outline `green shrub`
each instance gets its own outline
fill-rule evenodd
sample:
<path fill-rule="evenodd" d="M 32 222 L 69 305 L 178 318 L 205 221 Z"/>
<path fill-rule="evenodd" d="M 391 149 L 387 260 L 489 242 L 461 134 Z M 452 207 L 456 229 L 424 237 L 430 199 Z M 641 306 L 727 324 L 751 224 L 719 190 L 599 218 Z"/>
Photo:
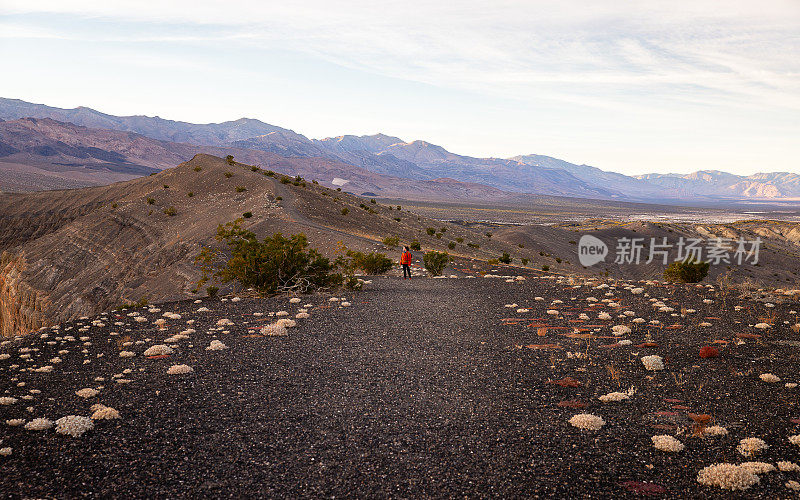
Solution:
<path fill-rule="evenodd" d="M 193 197 L 194 195 L 194 193 L 192 192 L 188 192 L 187 195 L 189 197 Z"/>
<path fill-rule="evenodd" d="M 525 266 L 527 266 L 529 262 L 529 259 L 525 258 L 521 258 L 521 263 Z"/>
<path fill-rule="evenodd" d="M 410 243 L 410 249 L 412 250 L 419 251 L 421 250 L 421 246 L 419 241 L 417 240 L 415 240 Z"/>
<path fill-rule="evenodd" d="M 441 239 L 442 237 L 442 233 L 436 233 L 436 237 L 437 239 Z"/>
<path fill-rule="evenodd" d="M 349 208 L 345 207 L 343 209 L 342 207 L 341 214 L 343 215 L 347 215 L 349 212 L 350 211 Z"/>
<path fill-rule="evenodd" d="M 547 265 L 543 265 L 541 269 L 545 272 L 549 271 L 550 267 Z"/>
<path fill-rule="evenodd" d="M 448 248 L 451 250 L 455 249 L 456 245 L 457 244 L 453 241 L 452 241 L 448 243 Z"/>
<path fill-rule="evenodd" d="M 384 254 L 375 252 L 367 254 L 360 252 L 351 250 L 346 253 L 350 260 L 345 262 L 342 267 L 352 272 L 353 271 L 359 269 L 370 275 L 384 274 L 390 270 L 393 266 L 393 261 Z"/>
<path fill-rule="evenodd" d="M 447 227 L 442 227 L 441 229 L 440 227 L 440 232 L 443 233 L 445 233 L 447 231 Z"/>
<path fill-rule="evenodd" d="M 247 191 L 246 187 L 242 186 L 236 186 L 235 190 L 236 190 L 237 193 L 241 193 L 242 192 Z"/>
<path fill-rule="evenodd" d="M 155 203 L 155 200 L 151 197 L 146 198 L 147 204 L 149 204 L 151 205 Z"/>
<path fill-rule="evenodd" d="M 119 205 L 115 202 L 114 201 L 111 205 L 112 208 L 117 208 L 118 206 Z"/>
<path fill-rule="evenodd" d="M 398 246 L 399 242 L 399 238 L 395 236 L 393 237 L 385 237 L 382 242 L 386 246 L 390 248 L 394 248 Z"/>
<path fill-rule="evenodd" d="M 502 256 L 498 258 L 498 261 L 505 264 L 510 264 L 513 260 L 507 252 L 504 252 Z"/>
<path fill-rule="evenodd" d="M 244 213 L 243 212 L 243 217 L 246 218 L 251 218 L 253 216 L 252 212 L 248 211 Z"/>
<path fill-rule="evenodd" d="M 268 176 L 273 177 L 275 176 L 275 172 L 271 170 L 268 170 L 264 172 L 264 175 Z"/>
<path fill-rule="evenodd" d="M 227 155 L 226 158 L 226 162 L 230 165 L 234 165 L 234 159 L 233 155 Z"/>
<path fill-rule="evenodd" d="M 224 175 L 227 178 L 231 178 L 234 174 L 231 172 L 225 172 Z"/>
<path fill-rule="evenodd" d="M 207 294 L 209 298 L 214 298 L 217 296 L 219 289 L 217 286 L 208 286 L 206 289 Z"/>
<path fill-rule="evenodd" d="M 485 234 L 487 238 L 491 238 L 492 237 L 492 233 L 490 232 L 486 232 Z"/>
<path fill-rule="evenodd" d="M 562 259 L 557 257 L 556 259 L 555 257 L 555 259 L 557 263 L 561 263 L 562 261 Z"/>
<path fill-rule="evenodd" d="M 434 235 L 436 232 L 435 228 L 429 227 L 426 229 L 426 233 L 430 236 Z"/>
<path fill-rule="evenodd" d="M 517 247 L 521 248 L 525 248 L 525 245 L 521 243 L 517 245 L 519 246 Z"/>
<path fill-rule="evenodd" d="M 375 199 L 371 199 L 370 202 L 372 204 L 376 204 L 376 200 Z"/>
<path fill-rule="evenodd" d="M 393 218 L 396 222 L 401 222 L 401 218 L 397 217 Z"/>
<path fill-rule="evenodd" d="M 163 213 L 169 216 L 172 216 L 176 215 L 177 212 L 174 206 L 170 206 L 163 209 Z"/>
<path fill-rule="evenodd" d="M 169 189 L 169 185 L 165 184 L 163 185 L 163 189 Z"/>
<path fill-rule="evenodd" d="M 450 257 L 448 253 L 444 252 L 431 251 L 424 254 L 423 261 L 425 269 L 433 276 L 437 276 L 441 275 L 443 271 L 450 261 Z"/>
<path fill-rule="evenodd" d="M 494 258 L 490 258 L 492 259 L 488 259 L 487 262 L 490 265 L 495 265 L 499 264 L 499 260 Z"/>
<path fill-rule="evenodd" d="M 194 171 L 197 172 L 198 172 L 202 171 L 202 167 L 198 166 L 196 166 L 195 168 L 194 166 Z"/>
<path fill-rule="evenodd" d="M 240 227 L 241 219 L 218 227 L 216 239 L 227 245 L 227 251 L 205 247 L 195 259 L 201 265 L 202 275 L 199 286 L 211 279 L 218 280 L 223 283 L 237 281 L 245 288 L 253 288 L 262 293 L 271 293 L 297 291 L 303 293 L 319 288 L 335 286 L 341 284 L 343 280 L 342 275 L 333 273 L 336 266 L 314 249 L 308 249 L 308 241 L 304 234 L 291 235 L 288 239 L 278 232 L 260 242 L 254 233 Z"/>
<path fill-rule="evenodd" d="M 702 281 L 708 274 L 710 264 L 707 262 L 699 262 L 694 259 L 688 259 L 684 261 L 676 261 L 669 264 L 664 272 L 664 278 L 671 282 L 696 283 Z"/>
<path fill-rule="evenodd" d="M 402 209 L 403 208 L 399 205 L 396 207 L 398 211 L 401 211 Z"/>
<path fill-rule="evenodd" d="M 480 245 L 475 243 L 469 242 L 471 243 L 467 243 L 467 245 L 469 248 L 476 249 L 480 248 Z"/>
<path fill-rule="evenodd" d="M 462 244 L 464 242 L 464 238 L 460 237 L 457 237 L 456 240 L 457 243 Z"/>
<path fill-rule="evenodd" d="M 257 172 L 261 169 L 259 167 L 255 166 L 251 166 L 251 171 L 253 172 Z"/>
<path fill-rule="evenodd" d="M 274 199 L 277 201 L 281 201 L 283 200 L 282 196 L 278 196 Z"/>

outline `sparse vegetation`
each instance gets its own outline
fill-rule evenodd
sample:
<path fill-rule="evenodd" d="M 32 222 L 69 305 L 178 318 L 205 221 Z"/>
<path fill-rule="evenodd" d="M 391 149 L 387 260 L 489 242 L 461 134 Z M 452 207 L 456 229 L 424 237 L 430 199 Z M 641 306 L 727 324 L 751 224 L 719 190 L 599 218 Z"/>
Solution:
<path fill-rule="evenodd" d="M 436 232 L 435 228 L 429 227 L 426 229 L 426 233 L 430 236 L 433 236 Z"/>
<path fill-rule="evenodd" d="M 445 268 L 450 263 L 450 257 L 448 253 L 435 251 L 426 252 L 423 258 L 423 263 L 426 270 L 433 276 L 440 276 Z"/>
<path fill-rule="evenodd" d="M 219 288 L 216 286 L 211 285 L 206 288 L 206 291 L 209 298 L 215 298 L 218 294 Z"/>
<path fill-rule="evenodd" d="M 251 218 L 253 216 L 252 212 L 248 211 L 246 212 L 244 212 L 243 215 L 244 218 Z"/>
<path fill-rule="evenodd" d="M 153 205 L 155 203 L 155 199 L 151 197 L 146 198 L 147 204 Z"/>
<path fill-rule="evenodd" d="M 421 249 L 421 245 L 419 241 L 417 240 L 413 240 L 410 244 L 409 246 L 411 250 L 420 251 Z"/>
<path fill-rule="evenodd" d="M 399 237 L 394 236 L 392 237 L 385 237 L 382 242 L 384 245 L 390 248 L 394 248 L 398 246 L 399 244 Z"/>
<path fill-rule="evenodd" d="M 510 264 L 513 260 L 507 252 L 504 252 L 502 256 L 497 259 L 500 262 L 506 264 Z"/>
<path fill-rule="evenodd" d="M 453 241 L 452 241 L 448 243 L 448 248 L 451 250 L 455 249 L 456 245 L 457 244 Z"/>
<path fill-rule="evenodd" d="M 529 259 L 525 258 L 521 258 L 521 264 L 522 262 L 523 266 L 527 266 L 529 262 Z"/>
<path fill-rule="evenodd" d="M 192 169 L 196 172 L 199 172 L 203 170 L 202 167 L 198 166 L 197 166 Z"/>
<path fill-rule="evenodd" d="M 252 166 L 251 169 L 252 172 L 257 172 L 261 169 L 260 168 L 256 166 Z"/>
<path fill-rule="evenodd" d="M 236 186 L 235 189 L 237 193 L 239 193 L 247 191 L 246 187 L 242 186 Z"/>
<path fill-rule="evenodd" d="M 194 193 L 190 191 L 190 192 L 187 193 L 187 196 L 191 198 L 192 197 L 194 196 Z"/>
<path fill-rule="evenodd" d="M 234 174 L 231 172 L 228 171 L 224 173 L 224 175 L 226 178 L 230 178 L 233 177 Z"/>
<path fill-rule="evenodd" d="M 233 155 L 227 155 L 226 158 L 226 162 L 230 165 L 234 165 L 234 159 Z"/>
<path fill-rule="evenodd" d="M 163 189 L 169 189 L 169 185 L 165 184 L 163 185 Z"/>
<path fill-rule="evenodd" d="M 461 244 L 464 242 L 464 238 L 462 237 L 458 237 L 454 240 L 458 243 Z"/>
<path fill-rule="evenodd" d="M 177 211 L 174 206 L 168 206 L 170 207 L 166 207 L 163 209 L 163 213 L 169 216 L 173 216 L 177 214 Z"/>
<path fill-rule="evenodd" d="M 341 213 L 342 215 L 346 215 L 350 212 L 349 208 L 345 207 L 341 209 Z"/>
<path fill-rule="evenodd" d="M 471 243 L 467 243 L 467 245 L 469 248 L 476 249 L 480 248 L 480 245 L 475 243 L 469 242 Z"/>

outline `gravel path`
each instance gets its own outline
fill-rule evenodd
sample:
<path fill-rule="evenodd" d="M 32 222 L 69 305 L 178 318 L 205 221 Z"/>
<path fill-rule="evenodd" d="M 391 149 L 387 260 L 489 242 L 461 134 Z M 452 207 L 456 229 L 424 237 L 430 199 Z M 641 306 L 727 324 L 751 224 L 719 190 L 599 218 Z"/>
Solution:
<path fill-rule="evenodd" d="M 715 462 L 742 462 L 735 449 L 739 439 L 757 435 L 772 446 L 764 461 L 798 460 L 800 448 L 788 444 L 785 436 L 798 433 L 796 395 L 774 383 L 761 395 L 760 369 L 796 379 L 797 347 L 748 342 L 714 360 L 700 360 L 695 354 L 713 331 L 757 331 L 708 311 L 721 307 L 700 302 L 710 292 L 656 288 L 653 295 L 698 308 L 698 315 L 719 318 L 711 330 L 689 325 L 676 331 L 636 329 L 628 337 L 636 343 L 654 339 L 659 347 L 606 347 L 609 325 L 592 340 L 563 336 L 590 294 L 603 299 L 605 290 L 572 290 L 568 284 L 539 279 L 507 284 L 501 279 L 374 279 L 365 291 L 344 295 L 353 305 L 347 308 L 321 294 L 302 298 L 311 313 L 283 338 L 252 335 L 271 319 L 252 315 L 287 310 L 292 318 L 300 306 L 282 298 L 162 304 L 159 309 L 182 314 L 162 332 L 151 322 L 162 315 L 139 310 L 149 321 L 136 324 L 124 312 L 109 314 L 106 326 L 89 328 L 90 346 L 75 340 L 52 373 L 22 373 L 9 367 L 20 359 L 0 360 L 0 396 L 19 395 L 32 388 L 43 391 L 30 400 L 0 407 L 0 437 L 14 452 L 0 459 L 1 497 L 68 497 L 85 496 L 156 498 L 193 497 L 450 497 L 617 498 L 647 493 L 666 498 L 731 497 L 722 490 L 698 485 L 695 479 L 699 469 Z M 98 402 L 118 409 L 123 419 L 97 422 L 95 429 L 78 438 L 4 425 L 5 419 L 90 415 L 89 406 Z M 727 424 L 732 436 L 701 439 L 678 435 L 688 448 L 678 455 L 653 450 L 650 435 L 675 433 L 688 418 L 674 406 L 712 414 L 720 424 Z M 800 473 L 772 472 L 740 496 L 761 498 L 790 497 L 784 483 Z M 150 359 L 141 355 L 146 347 L 185 328 L 190 317 L 194 331 L 167 358 Z M 19 348 L 33 347 L 36 367 L 65 347 L 45 344 L 47 339 L 13 341 L 0 350 L 17 355 Z M 599 432 L 582 431 L 566 423 L 571 416 L 584 411 L 603 416 L 608 423 Z M 614 294 L 649 320 L 656 317 L 646 298 L 620 290 Z M 637 357 L 658 352 L 666 357 L 666 372 L 646 372 Z M 631 402 L 602 404 L 596 396 L 636 386 Z M 101 385 L 100 396 L 83 400 L 73 394 L 77 389 Z M 167 367 L 181 362 L 193 367 L 194 374 L 166 375 Z M 567 375 L 581 381 L 578 388 L 562 387 L 551 382 Z M 213 338 L 221 340 L 229 349 L 209 352 L 205 348 Z M 113 375 L 126 369 L 130 384 L 113 384 Z M 220 317 L 232 320 L 226 331 L 212 330 Z M 527 314 L 503 306 L 513 301 L 531 309 Z M 585 410 L 558 406 L 566 400 L 590 406 Z M 572 352 L 588 351 L 588 360 L 567 359 Z M 554 306 L 563 313 L 550 319 L 544 311 Z M 135 358 L 119 358 L 121 349 L 133 349 Z M 756 371 L 743 377 L 731 373 L 749 367 Z M 623 372 L 616 384 L 609 365 Z M 786 315 L 791 305 L 777 306 L 776 314 Z M 155 340 L 123 347 L 123 343 L 149 338 Z M 779 336 L 798 340 L 788 328 Z"/>

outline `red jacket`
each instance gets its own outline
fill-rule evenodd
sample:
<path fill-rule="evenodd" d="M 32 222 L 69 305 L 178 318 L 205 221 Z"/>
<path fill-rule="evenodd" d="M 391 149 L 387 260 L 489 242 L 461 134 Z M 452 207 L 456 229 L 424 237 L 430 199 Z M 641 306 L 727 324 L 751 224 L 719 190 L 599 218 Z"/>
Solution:
<path fill-rule="evenodd" d="M 401 256 L 401 264 L 404 265 L 410 265 L 412 261 L 412 256 L 411 252 L 408 252 L 404 251 Z"/>

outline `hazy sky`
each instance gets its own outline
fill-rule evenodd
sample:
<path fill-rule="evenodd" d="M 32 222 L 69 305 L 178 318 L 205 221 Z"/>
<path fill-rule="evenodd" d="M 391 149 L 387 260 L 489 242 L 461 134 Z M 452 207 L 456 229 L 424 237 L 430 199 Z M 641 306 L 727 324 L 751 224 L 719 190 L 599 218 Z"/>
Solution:
<path fill-rule="evenodd" d="M 717 169 L 746 174 L 761 171 L 800 171 L 800 0 L 652 1 L 476 1 L 454 2 L 333 1 L 77 0 L 0 0 L 0 58 L 5 75 L 0 80 L 0 95 L 67 108 L 83 105 L 114 114 L 144 114 L 195 122 L 215 122 L 251 116 L 314 137 L 384 132 L 407 140 L 424 139 L 463 155 L 504 157 L 534 152 L 629 174 Z"/>

